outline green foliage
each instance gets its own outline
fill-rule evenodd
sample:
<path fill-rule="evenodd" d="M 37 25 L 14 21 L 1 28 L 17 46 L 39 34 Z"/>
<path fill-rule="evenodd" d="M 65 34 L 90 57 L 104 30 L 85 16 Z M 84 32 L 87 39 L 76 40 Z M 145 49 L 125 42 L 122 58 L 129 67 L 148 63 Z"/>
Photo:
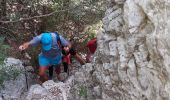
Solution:
<path fill-rule="evenodd" d="M 96 37 L 97 32 L 100 28 L 101 30 L 102 24 L 102 22 L 100 20 L 99 22 L 90 26 L 86 27 L 85 31 L 88 35 L 90 39 L 94 39 L 92 38 Z"/>
<path fill-rule="evenodd" d="M 3 9 L 7 9 L 6 14 L 4 21 L 12 21 L 8 23 L 10 24 L 4 24 L 0 25 L 1 31 L 0 29 L 0 33 L 5 34 L 14 35 L 13 37 L 17 40 L 19 40 L 17 45 L 19 45 L 24 42 L 30 40 L 34 36 L 38 34 L 43 31 L 57 31 L 63 35 L 65 37 L 69 38 L 69 39 L 73 37 L 78 37 L 82 38 L 80 43 L 78 39 L 74 42 L 80 44 L 79 48 L 80 47 L 85 45 L 87 41 L 95 37 L 96 37 L 96 31 L 94 31 L 93 26 L 95 24 L 99 22 L 103 17 L 104 13 L 106 9 L 106 0 L 4 0 L 6 1 L 6 5 L 10 6 L 9 7 Z M 38 53 L 35 51 L 31 51 L 31 53 L 30 53 L 34 59 L 32 60 L 34 64 L 36 63 Z M 84 35 L 88 35 L 88 37 L 81 37 L 81 34 L 76 34 L 83 31 L 82 30 L 86 27 L 92 27 L 88 30 L 84 31 L 88 34 L 82 34 Z M 5 53 L 1 53 L 4 49 L 0 49 L 0 57 L 0 61 L 4 59 L 5 57 Z M 67 33 L 68 31 L 72 31 L 74 32 L 72 36 L 68 35 Z M 3 46 L 2 46 L 2 48 L 7 48 Z M 10 36 L 10 40 L 11 38 L 13 36 Z M 43 28 L 41 27 L 44 26 Z M 1 28 L 4 27 L 3 29 Z"/>
<path fill-rule="evenodd" d="M 10 46 L 5 44 L 4 43 L 4 39 L 6 38 L 1 36 L 0 39 L 0 85 L 1 87 L 3 83 L 6 79 L 7 80 L 15 79 L 19 74 L 20 73 L 19 70 L 18 71 L 15 67 L 11 66 L 5 66 L 3 63 L 4 60 L 7 56 L 8 48 L 9 50 Z"/>
<path fill-rule="evenodd" d="M 100 20 L 101 20 L 102 16 L 103 17 L 106 7 L 105 9 L 106 1 L 104 0 L 71 0 L 70 5 L 70 7 L 74 7 L 77 6 L 74 10 L 70 10 L 69 13 L 71 14 L 69 14 L 72 18 L 75 21 L 79 21 L 86 25 L 89 25 L 94 24 Z"/>
<path fill-rule="evenodd" d="M 2 64 L 7 55 L 7 52 L 10 47 L 8 46 L 10 45 L 5 45 L 4 42 L 4 37 L 0 37 L 0 64 Z"/>
<path fill-rule="evenodd" d="M 22 72 L 17 69 L 15 68 L 17 67 L 11 66 L 0 65 L 0 87 L 3 86 L 3 82 L 6 81 L 11 80 L 15 80 L 17 76 Z"/>
<path fill-rule="evenodd" d="M 85 32 L 85 34 L 89 37 L 85 38 L 84 42 L 83 40 L 83 45 L 84 45 L 90 40 L 94 38 L 96 38 L 97 32 L 100 28 L 101 30 L 102 24 L 102 23 L 100 20 L 99 22 L 90 26 L 86 27 Z"/>
<path fill-rule="evenodd" d="M 87 95 L 87 88 L 86 87 L 82 85 L 81 87 L 80 85 L 79 96 L 82 96 L 86 97 Z"/>

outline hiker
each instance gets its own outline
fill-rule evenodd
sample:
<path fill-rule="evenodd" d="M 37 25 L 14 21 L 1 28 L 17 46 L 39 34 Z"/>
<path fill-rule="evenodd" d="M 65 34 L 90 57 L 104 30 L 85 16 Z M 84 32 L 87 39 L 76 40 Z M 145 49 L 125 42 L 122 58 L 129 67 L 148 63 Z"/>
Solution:
<path fill-rule="evenodd" d="M 92 61 L 92 58 L 96 50 L 97 46 L 97 40 L 98 39 L 94 38 L 92 39 L 89 41 L 88 41 L 86 46 L 88 49 L 87 55 L 86 58 L 86 62 L 88 63 Z"/>
<path fill-rule="evenodd" d="M 60 66 L 62 58 L 62 54 L 61 52 L 60 45 L 62 45 L 64 50 L 67 52 L 69 52 L 69 48 L 71 48 L 71 46 L 69 42 L 62 37 L 62 36 L 55 32 L 45 32 L 35 37 L 30 41 L 23 44 L 19 47 L 20 50 L 24 50 L 28 48 L 30 46 L 36 46 L 40 44 L 41 44 L 42 50 L 41 48 L 41 53 L 40 53 L 38 58 L 39 62 L 39 73 L 38 73 L 40 77 L 40 81 L 43 82 L 47 81 L 48 79 L 48 77 L 45 72 L 46 72 L 47 68 L 52 65 L 55 66 L 56 70 L 55 71 L 57 75 L 58 80 L 60 80 L 59 73 L 60 75 Z M 60 40 L 60 44 L 59 42 Z"/>
<path fill-rule="evenodd" d="M 64 72 L 68 74 L 69 76 L 69 72 L 68 69 L 70 68 L 68 68 L 71 63 L 71 57 L 75 57 L 77 61 L 78 60 L 80 63 L 80 64 L 84 65 L 85 63 L 85 62 L 82 58 L 73 47 L 71 47 L 69 51 L 64 49 L 64 47 L 62 47 L 62 61 L 64 68 Z M 53 73 L 53 66 L 50 66 L 49 69 L 49 78 L 52 79 Z M 70 40 L 71 46 L 73 45 L 72 44 Z"/>
<path fill-rule="evenodd" d="M 67 73 L 68 73 L 68 68 L 71 63 L 71 57 L 70 59 L 71 55 L 69 52 L 67 54 L 63 49 L 62 51 L 63 56 L 62 59 L 62 63 L 64 67 L 64 72 Z"/>
<path fill-rule="evenodd" d="M 84 65 L 85 63 L 85 61 L 83 59 L 77 52 L 74 48 L 71 48 L 69 52 L 68 53 L 64 51 L 66 50 L 62 50 L 63 58 L 63 59 L 64 72 L 67 72 L 68 68 L 68 65 L 72 64 L 71 63 L 71 57 L 75 57 L 78 62 L 80 62 L 81 65 Z"/>
<path fill-rule="evenodd" d="M 76 49 L 77 48 L 78 48 L 76 43 L 75 42 L 73 38 L 72 37 L 69 41 L 72 47 L 69 52 L 71 55 L 69 56 L 74 57 L 75 57 L 78 62 L 80 62 L 81 65 L 84 65 L 86 63 L 84 59 L 79 55 Z"/>

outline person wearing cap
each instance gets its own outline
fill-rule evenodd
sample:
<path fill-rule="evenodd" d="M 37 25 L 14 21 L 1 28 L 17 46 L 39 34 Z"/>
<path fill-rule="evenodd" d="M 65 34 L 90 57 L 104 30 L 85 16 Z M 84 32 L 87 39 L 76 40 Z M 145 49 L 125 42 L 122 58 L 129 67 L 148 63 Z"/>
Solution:
<path fill-rule="evenodd" d="M 60 38 L 60 42 L 63 47 L 64 45 L 64 49 L 67 53 L 71 47 L 70 43 L 66 40 L 60 35 L 57 35 L 58 33 L 57 34 L 52 32 L 46 32 L 44 33 L 43 33 L 35 37 L 30 41 L 25 43 L 20 46 L 19 47 L 20 50 L 24 50 L 28 48 L 30 46 L 36 46 L 40 44 L 41 44 L 41 52 L 38 57 L 39 65 L 40 65 L 39 70 L 40 81 L 43 82 L 49 79 L 48 78 L 48 77 L 45 72 L 48 68 L 48 67 L 52 65 L 56 65 L 56 71 L 55 69 L 57 76 L 58 80 L 60 80 L 59 74 L 60 72 L 60 68 L 59 64 L 60 66 L 62 59 L 62 53 L 60 49 L 60 45 L 58 43 L 58 37 Z"/>

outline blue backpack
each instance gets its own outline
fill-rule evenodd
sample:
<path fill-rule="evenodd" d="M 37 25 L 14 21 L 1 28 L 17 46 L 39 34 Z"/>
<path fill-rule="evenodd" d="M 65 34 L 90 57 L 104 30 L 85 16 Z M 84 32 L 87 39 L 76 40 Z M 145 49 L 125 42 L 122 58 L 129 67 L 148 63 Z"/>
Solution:
<path fill-rule="evenodd" d="M 49 33 L 55 33 L 56 37 L 56 39 L 52 34 L 52 42 L 53 40 L 52 44 L 53 42 L 52 46 L 54 46 L 55 42 L 54 44 L 55 39 L 58 41 L 56 41 L 58 45 L 58 49 L 55 50 L 53 49 L 56 49 L 52 47 L 49 51 L 46 51 L 42 49 L 42 52 L 44 56 L 49 57 L 55 57 L 61 53 L 61 50 L 62 46 L 59 34 L 56 32 L 48 32 Z M 55 51 L 57 50 L 58 52 Z M 46 32 L 46 33 L 47 33 L 47 32 Z"/>
<path fill-rule="evenodd" d="M 56 35 L 57 42 L 59 47 L 61 48 L 62 46 L 60 38 L 60 34 L 59 36 L 58 32 L 54 32 Z"/>

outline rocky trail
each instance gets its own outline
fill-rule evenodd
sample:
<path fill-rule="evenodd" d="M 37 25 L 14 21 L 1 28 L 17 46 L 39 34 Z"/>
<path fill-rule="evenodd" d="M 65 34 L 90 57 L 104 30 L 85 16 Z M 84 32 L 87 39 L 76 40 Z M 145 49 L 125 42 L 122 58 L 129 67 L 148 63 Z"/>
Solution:
<path fill-rule="evenodd" d="M 41 85 L 35 84 L 31 86 L 28 92 L 23 92 L 26 90 L 25 79 L 24 74 L 19 75 L 15 81 L 10 81 L 5 83 L 4 90 L 0 90 L 0 100 L 170 100 L 170 33 L 170 0 L 107 0 L 108 3 L 104 18 L 102 20 L 103 26 L 101 30 L 98 30 L 97 39 L 97 49 L 94 55 L 93 63 L 88 63 L 80 67 L 75 66 L 70 75 L 68 79 L 64 83 L 50 80 L 46 82 Z M 20 64 L 18 60 L 13 64 L 18 66 L 22 66 L 21 62 Z M 28 74 L 28 80 L 31 80 L 32 76 Z"/>
<path fill-rule="evenodd" d="M 94 87 L 96 88 L 93 90 L 94 86 L 91 84 L 93 83 L 91 79 L 92 79 L 91 75 L 93 70 L 93 68 L 92 64 L 88 63 L 85 65 L 82 66 L 78 63 L 76 62 L 72 64 L 73 69 L 70 71 L 70 75 L 68 77 L 66 73 L 61 73 L 60 75 L 62 79 L 65 79 L 65 81 L 63 82 L 58 81 L 54 75 L 53 79 L 45 82 L 41 85 L 36 83 L 35 80 L 35 75 L 31 73 L 27 72 L 27 77 L 28 87 L 28 91 L 27 88 L 25 73 L 21 73 L 15 80 L 11 80 L 4 83 L 4 87 L 3 88 L 0 92 L 1 96 L 1 100 L 94 100 L 92 99 L 97 98 L 97 96 L 95 97 L 95 91 L 98 92 L 99 92 L 98 87 Z M 22 72 L 24 68 L 23 69 L 22 63 L 20 60 L 13 58 L 9 58 L 6 60 L 6 64 L 9 65 L 13 65 L 13 67 L 18 67 Z M 31 66 L 26 66 L 26 70 L 29 71 L 34 69 L 31 69 Z"/>

